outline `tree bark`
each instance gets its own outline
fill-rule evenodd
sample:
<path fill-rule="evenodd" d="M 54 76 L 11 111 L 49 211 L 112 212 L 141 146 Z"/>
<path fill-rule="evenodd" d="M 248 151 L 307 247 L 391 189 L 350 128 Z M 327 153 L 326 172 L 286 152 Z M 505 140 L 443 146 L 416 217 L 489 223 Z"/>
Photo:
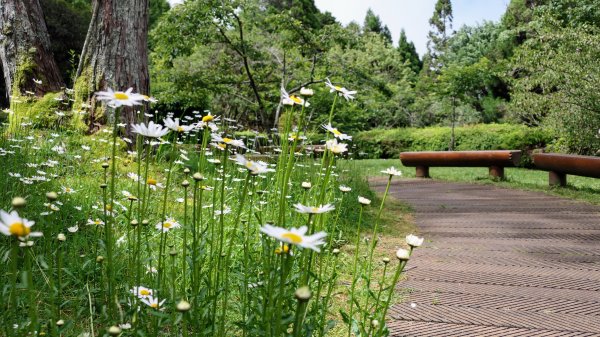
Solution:
<path fill-rule="evenodd" d="M 98 118 L 94 92 L 111 88 L 115 90 L 125 90 L 132 87 L 136 93 L 149 94 L 148 49 L 147 37 L 148 33 L 148 13 L 149 7 L 148 0 L 93 0 L 93 10 L 92 17 L 78 67 L 75 87 L 77 98 L 83 101 L 89 101 L 92 107 L 90 113 L 92 123 Z M 134 109 L 128 108 L 121 113 L 122 119 L 128 125 L 136 120 Z"/>
<path fill-rule="evenodd" d="M 44 19 L 42 10 L 38 0 L 0 0 L 0 56 L 6 93 L 9 96 L 26 91 L 34 92 L 38 95 L 53 91 L 59 91 L 64 84 L 50 47 L 50 39 Z M 40 79 L 43 84 L 36 84 L 32 78 Z"/>

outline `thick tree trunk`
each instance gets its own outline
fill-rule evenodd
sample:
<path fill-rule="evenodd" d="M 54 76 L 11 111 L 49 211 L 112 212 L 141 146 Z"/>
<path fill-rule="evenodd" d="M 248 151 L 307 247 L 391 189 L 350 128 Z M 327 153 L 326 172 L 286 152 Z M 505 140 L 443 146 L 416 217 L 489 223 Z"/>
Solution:
<path fill-rule="evenodd" d="M 44 19 L 42 10 L 38 0 L 0 0 L 0 57 L 7 96 L 28 91 L 34 92 L 38 95 L 53 91 L 59 91 L 63 83 L 60 73 L 50 48 L 50 39 Z M 34 83 L 34 78 L 42 81 L 42 85 Z"/>
<path fill-rule="evenodd" d="M 148 33 L 148 0 L 94 0 L 92 17 L 78 67 L 76 83 L 75 87 L 77 98 L 91 103 L 91 122 L 96 122 L 100 117 L 92 93 L 109 88 L 116 90 L 125 90 L 132 87 L 136 93 L 149 94 L 148 51 L 147 37 Z M 133 109 L 124 109 L 121 117 L 125 123 L 129 124 L 135 120 L 135 114 Z"/>

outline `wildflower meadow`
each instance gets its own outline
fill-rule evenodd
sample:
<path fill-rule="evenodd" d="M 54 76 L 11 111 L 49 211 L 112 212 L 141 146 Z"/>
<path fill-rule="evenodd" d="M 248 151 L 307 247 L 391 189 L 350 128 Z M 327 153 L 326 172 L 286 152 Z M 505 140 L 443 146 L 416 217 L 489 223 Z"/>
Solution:
<path fill-rule="evenodd" d="M 106 110 L 110 124 L 89 137 L 74 133 L 58 121 L 52 129 L 32 128 L 33 121 L 16 100 L 1 114 L 6 118 L 0 137 L 0 172 L 3 195 L 0 204 L 1 309 L 0 336 L 387 336 L 386 314 L 396 299 L 397 284 L 413 250 L 424 241 L 415 235 L 406 236 L 406 244 L 382 259 L 375 253 L 387 191 L 374 202 L 343 183 L 349 174 L 337 165 L 347 156 L 352 137 L 335 128 L 336 107 L 353 99 L 357 92 L 333 84 L 327 79 L 326 86 L 334 97 L 329 113 L 324 146 L 307 141 L 307 118 L 313 91 L 304 87 L 297 96 L 281 90 L 284 121 L 270 137 L 270 152 L 258 151 L 258 136 L 236 136 L 244 126 L 206 110 L 178 118 L 138 112 L 136 123 L 123 124 L 120 115 L 124 109 L 140 109 L 154 100 L 131 90 L 97 92 L 94 97 Z M 380 173 L 391 181 L 402 174 L 392 167 Z M 85 107 L 72 115 L 86 114 Z"/>

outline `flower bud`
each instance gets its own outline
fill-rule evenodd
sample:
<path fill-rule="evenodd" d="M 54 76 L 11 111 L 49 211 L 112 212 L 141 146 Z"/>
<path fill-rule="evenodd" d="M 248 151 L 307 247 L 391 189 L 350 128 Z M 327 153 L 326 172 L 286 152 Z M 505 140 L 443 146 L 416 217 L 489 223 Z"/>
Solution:
<path fill-rule="evenodd" d="M 176 306 L 177 311 L 182 312 L 186 312 L 190 310 L 191 308 L 191 304 L 184 300 L 181 300 Z"/>
<path fill-rule="evenodd" d="M 308 301 L 311 297 L 312 295 L 308 287 L 306 286 L 302 286 L 304 287 L 298 288 L 295 292 L 295 296 L 298 301 L 304 302 Z"/>
<path fill-rule="evenodd" d="M 410 251 L 401 248 L 399 249 L 398 249 L 396 253 L 396 257 L 401 261 L 405 261 L 409 260 L 410 256 Z"/>
<path fill-rule="evenodd" d="M 382 260 L 384 264 L 388 264 L 390 261 L 391 260 L 387 257 L 384 257 L 386 258 L 382 258 L 384 259 Z"/>
<path fill-rule="evenodd" d="M 196 181 L 200 181 L 204 180 L 204 176 L 201 173 L 197 172 L 193 174 L 193 179 Z"/>
<path fill-rule="evenodd" d="M 65 234 L 61 233 L 60 232 L 57 236 L 57 239 L 62 242 L 66 241 L 66 237 Z"/>
<path fill-rule="evenodd" d="M 108 334 L 111 336 L 119 336 L 117 335 L 121 334 L 121 329 L 119 327 L 115 326 L 111 326 L 108 330 Z"/>
<path fill-rule="evenodd" d="M 108 162 L 104 162 L 103 164 L 102 162 L 102 168 L 107 169 L 109 166 Z"/>
<path fill-rule="evenodd" d="M 54 201 L 58 198 L 58 194 L 55 192 L 50 192 L 46 193 L 46 196 L 49 201 Z"/>
<path fill-rule="evenodd" d="M 26 201 L 24 198 L 20 197 L 16 197 L 12 199 L 12 204 L 13 208 L 21 208 L 25 206 L 26 205 Z"/>
<path fill-rule="evenodd" d="M 366 198 L 362 197 L 359 196 L 358 198 L 358 202 L 362 205 L 369 205 L 371 202 L 372 201 Z"/>
<path fill-rule="evenodd" d="M 408 234 L 405 239 L 408 245 L 414 248 L 417 247 L 421 246 L 424 240 L 424 238 L 419 238 L 419 237 L 412 234 Z"/>
<path fill-rule="evenodd" d="M 104 257 L 100 255 L 101 256 L 97 256 L 96 261 L 98 263 L 102 263 L 104 261 Z"/>
<path fill-rule="evenodd" d="M 188 187 L 190 184 L 188 180 L 185 180 L 180 184 L 184 187 Z"/>

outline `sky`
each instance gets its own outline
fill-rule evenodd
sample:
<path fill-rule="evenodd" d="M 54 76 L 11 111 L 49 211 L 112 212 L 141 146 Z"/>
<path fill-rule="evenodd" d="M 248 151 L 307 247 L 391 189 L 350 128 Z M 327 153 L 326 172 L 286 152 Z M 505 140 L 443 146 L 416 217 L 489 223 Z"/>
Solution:
<path fill-rule="evenodd" d="M 426 51 L 427 35 L 430 28 L 428 21 L 433 12 L 436 0 L 315 0 L 316 6 L 322 11 L 329 11 L 344 25 L 354 21 L 362 25 L 367 10 L 371 8 L 374 12 L 391 31 L 394 43 L 396 43 L 402 28 L 404 28 L 408 39 L 414 42 L 418 53 L 422 56 Z M 457 30 L 464 25 L 472 25 L 486 21 L 498 21 L 507 7 L 509 0 L 453 0 L 453 29 Z M 181 2 L 183 0 L 167 0 L 172 4 Z"/>
<path fill-rule="evenodd" d="M 414 43 L 418 53 L 422 56 L 426 52 L 427 34 L 430 29 L 429 20 L 433 13 L 436 0 L 315 0 L 316 6 L 322 11 L 329 11 L 344 25 L 354 21 L 362 25 L 367 11 L 370 7 L 375 14 L 379 16 L 383 24 L 387 25 L 391 32 L 395 44 L 403 27 L 408 39 Z M 509 0 L 453 0 L 453 30 L 457 30 L 464 25 L 472 25 L 486 21 L 498 21 L 507 7 Z"/>

